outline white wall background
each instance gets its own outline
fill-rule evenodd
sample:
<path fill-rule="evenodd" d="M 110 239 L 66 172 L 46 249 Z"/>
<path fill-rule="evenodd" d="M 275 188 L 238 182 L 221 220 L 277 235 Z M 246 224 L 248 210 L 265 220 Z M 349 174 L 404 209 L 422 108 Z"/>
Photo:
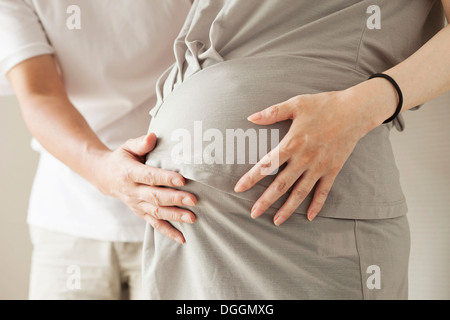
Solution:
<path fill-rule="evenodd" d="M 410 280 L 410 299 L 450 299 L 450 92 L 430 102 L 418 111 L 404 113 L 407 126 L 403 134 L 393 131 L 391 135 L 393 146 L 401 176 L 402 185 L 408 202 L 411 233 Z"/>
<path fill-rule="evenodd" d="M 18 105 L 15 97 L 0 97 L 0 299 L 26 299 L 28 291 L 29 269 L 31 258 L 31 246 L 28 234 L 28 230 L 25 220 L 31 186 L 38 159 L 38 155 L 30 149 L 30 136 L 22 120 Z"/>
<path fill-rule="evenodd" d="M 393 131 L 392 138 L 403 185 L 408 202 L 412 242 L 410 266 L 410 299 L 450 299 L 450 140 L 450 92 L 428 104 L 419 111 L 406 113 L 407 127 L 406 131 L 400 134 Z M 0 283 L 0 299 L 27 299 L 31 247 L 25 219 L 31 185 L 38 157 L 29 147 L 30 136 L 21 119 L 19 108 L 15 97 L 0 97 Z"/>

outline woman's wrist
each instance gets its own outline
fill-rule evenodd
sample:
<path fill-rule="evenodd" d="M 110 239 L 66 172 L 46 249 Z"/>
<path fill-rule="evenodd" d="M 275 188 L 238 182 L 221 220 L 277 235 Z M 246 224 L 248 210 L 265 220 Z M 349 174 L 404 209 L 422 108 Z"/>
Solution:
<path fill-rule="evenodd" d="M 355 108 L 355 112 L 360 114 L 360 121 L 362 121 L 362 127 L 366 134 L 382 124 L 394 114 L 397 108 L 399 102 L 399 98 L 396 90 L 390 82 L 382 78 L 375 78 L 363 82 L 344 91 L 350 101 L 350 104 Z"/>

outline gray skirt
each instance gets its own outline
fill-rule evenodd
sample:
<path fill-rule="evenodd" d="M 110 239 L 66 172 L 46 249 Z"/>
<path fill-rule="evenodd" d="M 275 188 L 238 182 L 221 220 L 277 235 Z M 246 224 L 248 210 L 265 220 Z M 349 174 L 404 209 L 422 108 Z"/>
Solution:
<path fill-rule="evenodd" d="M 275 226 L 272 221 L 277 208 L 273 207 L 255 221 L 249 216 L 253 202 L 234 194 L 221 191 L 196 181 L 188 180 L 183 190 L 196 194 L 199 203 L 192 210 L 197 218 L 195 224 L 172 223 L 183 234 L 187 243 L 181 245 L 163 236 L 148 226 L 145 237 L 143 263 L 143 283 L 145 296 L 149 299 L 213 299 L 251 299 L 407 299 L 408 289 L 408 266 L 410 243 L 409 225 L 406 216 L 387 219 L 365 220 L 318 217 L 311 223 L 304 214 L 294 213 L 292 217 L 280 227 Z"/>

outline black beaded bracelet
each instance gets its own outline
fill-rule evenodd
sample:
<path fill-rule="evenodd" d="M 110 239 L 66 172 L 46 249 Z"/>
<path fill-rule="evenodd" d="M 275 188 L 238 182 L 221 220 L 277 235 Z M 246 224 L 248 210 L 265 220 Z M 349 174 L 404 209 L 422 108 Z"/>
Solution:
<path fill-rule="evenodd" d="M 397 92 L 398 93 L 399 101 L 397 108 L 393 116 L 383 122 L 385 124 L 393 121 L 400 113 L 402 109 L 403 103 L 403 95 L 401 89 L 393 78 L 385 74 L 381 73 L 377 73 L 370 76 L 369 80 L 378 77 L 383 78 L 387 80 L 393 85 Z"/>

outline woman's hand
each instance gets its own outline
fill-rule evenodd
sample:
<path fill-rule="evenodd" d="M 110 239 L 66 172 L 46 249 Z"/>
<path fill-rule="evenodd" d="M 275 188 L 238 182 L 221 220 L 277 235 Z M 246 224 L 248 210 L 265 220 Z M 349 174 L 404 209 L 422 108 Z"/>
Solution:
<path fill-rule="evenodd" d="M 191 212 L 176 206 L 195 206 L 197 200 L 193 194 L 165 187 L 182 187 L 185 183 L 184 177 L 177 173 L 144 165 L 146 155 L 154 149 L 156 142 L 156 137 L 153 133 L 140 138 L 128 140 L 124 145 L 112 152 L 107 152 L 100 160 L 95 168 L 96 183 L 95 184 L 102 193 L 118 198 L 134 211 L 137 216 L 147 221 L 158 231 L 182 244 L 185 240 L 182 234 L 169 223 L 169 221 L 188 223 L 194 223 L 195 215 Z"/>
<path fill-rule="evenodd" d="M 292 124 L 287 134 L 276 148 L 269 153 L 238 181 L 235 188 L 235 192 L 242 192 L 251 188 L 271 171 L 287 162 L 286 167 L 279 173 L 276 178 L 254 205 L 251 214 L 253 218 L 259 217 L 276 201 L 292 187 L 291 192 L 287 200 L 274 216 L 274 223 L 278 226 L 287 220 L 315 187 L 314 195 L 307 212 L 308 220 L 314 219 L 321 210 L 325 202 L 336 177 L 354 149 L 357 143 L 363 136 L 386 120 L 394 112 L 397 98 L 394 90 L 386 80 L 380 79 L 374 79 L 346 90 L 309 95 L 300 95 L 250 116 L 248 120 L 260 125 L 268 125 L 287 120 L 292 120 Z M 380 98 L 376 98 L 378 93 Z M 271 169 L 267 170 L 268 165 Z"/>

